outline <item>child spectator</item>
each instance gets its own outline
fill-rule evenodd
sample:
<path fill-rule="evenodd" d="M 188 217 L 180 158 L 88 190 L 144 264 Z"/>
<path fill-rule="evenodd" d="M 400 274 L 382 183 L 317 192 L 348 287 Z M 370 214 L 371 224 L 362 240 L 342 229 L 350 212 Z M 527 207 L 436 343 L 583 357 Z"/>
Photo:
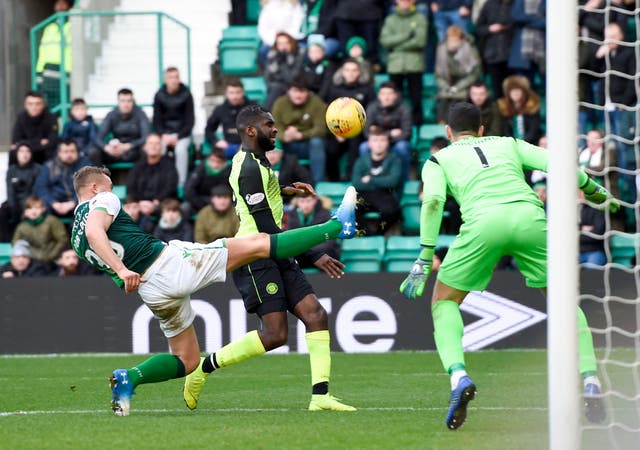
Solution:
<path fill-rule="evenodd" d="M 536 93 L 531 90 L 529 81 L 526 77 L 519 75 L 513 75 L 506 78 L 503 84 L 503 90 L 506 95 L 498 100 L 498 104 L 500 112 L 503 118 L 503 135 L 525 140 L 530 143 L 536 144 L 541 135 L 540 98 Z"/>
<path fill-rule="evenodd" d="M 321 35 L 310 35 L 307 40 L 306 58 L 301 69 L 301 73 L 304 78 L 307 85 L 312 92 L 325 99 L 326 92 L 331 82 L 332 77 L 335 71 L 334 65 L 327 59 L 325 51 L 325 38 Z"/>
<path fill-rule="evenodd" d="M 359 36 L 352 36 L 347 42 L 345 47 L 348 58 L 356 60 L 359 64 L 361 69 L 361 76 L 359 81 L 362 83 L 366 83 L 371 84 L 374 76 L 373 68 L 370 62 L 365 57 L 366 51 L 367 49 L 365 40 Z"/>
<path fill-rule="evenodd" d="M 184 195 L 186 203 L 183 207 L 183 212 L 187 217 L 198 212 L 202 208 L 209 204 L 211 189 L 215 186 L 222 184 L 230 187 L 228 179 L 231 172 L 231 166 L 225 155 L 224 150 L 214 147 L 211 152 L 203 163 L 197 166 L 190 176 L 184 190 Z"/>
<path fill-rule="evenodd" d="M 265 69 L 265 78 L 267 86 L 267 98 L 265 101 L 265 109 L 271 110 L 276 100 L 282 95 L 286 93 L 294 79 L 301 71 L 305 55 L 304 49 L 300 48 L 294 38 L 290 35 L 284 32 L 279 32 L 276 36 L 275 44 L 268 54 Z"/>
<path fill-rule="evenodd" d="M 309 184 L 313 184 L 313 180 L 309 171 L 306 167 L 300 164 L 297 157 L 293 154 L 285 154 L 282 149 L 282 146 L 279 140 L 276 140 L 276 146 L 274 150 L 266 151 L 265 155 L 270 164 L 273 171 L 278 179 L 280 186 L 291 186 L 295 182 L 301 182 Z M 285 206 L 285 210 L 290 206 L 292 196 L 283 195 L 283 201 Z"/>
<path fill-rule="evenodd" d="M 74 141 L 82 158 L 88 158 L 89 154 L 98 131 L 98 129 L 91 115 L 88 115 L 88 109 L 85 100 L 81 98 L 77 98 L 72 101 L 72 105 L 69 114 L 69 120 L 65 125 L 62 132 L 61 139 L 65 141 Z"/>
<path fill-rule="evenodd" d="M 184 219 L 180 207 L 180 201 L 169 198 L 162 201 L 161 206 L 161 213 L 159 221 L 152 235 L 165 242 L 173 240 L 177 240 L 191 242 L 193 241 L 193 228 L 189 221 Z"/>
<path fill-rule="evenodd" d="M 17 240 L 13 245 L 10 261 L 0 268 L 0 272 L 3 279 L 23 277 L 29 277 L 46 276 L 50 273 L 42 263 L 31 258 L 29 242 L 22 240 Z"/>
<path fill-rule="evenodd" d="M 30 246 L 30 256 L 35 259 L 49 265 L 53 265 L 53 263 L 58 256 L 63 246 L 68 243 L 68 237 L 64 224 L 57 218 L 47 213 L 45 207 L 44 201 L 40 198 L 35 196 L 31 196 L 26 199 L 23 220 L 16 228 L 12 241 L 14 244 L 20 240 L 24 240 L 28 242 Z"/>
<path fill-rule="evenodd" d="M 208 243 L 223 237 L 231 237 L 235 235 L 239 228 L 239 220 L 232 202 L 232 188 L 226 184 L 219 184 L 212 188 L 210 194 L 210 203 L 199 211 L 195 223 L 195 242 L 204 243 Z"/>

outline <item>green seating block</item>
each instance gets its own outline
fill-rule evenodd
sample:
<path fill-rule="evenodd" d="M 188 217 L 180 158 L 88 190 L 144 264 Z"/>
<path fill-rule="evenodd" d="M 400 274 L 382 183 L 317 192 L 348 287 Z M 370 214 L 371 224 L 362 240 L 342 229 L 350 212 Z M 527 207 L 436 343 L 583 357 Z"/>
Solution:
<path fill-rule="evenodd" d="M 12 243 L 10 242 L 0 242 L 0 265 L 3 265 L 9 262 L 11 257 L 12 247 Z"/>
<path fill-rule="evenodd" d="M 341 202 L 343 197 L 346 190 L 352 183 L 346 182 L 318 182 L 315 188 L 317 194 L 320 195 L 325 196 L 332 200 L 334 207 L 337 207 Z"/>
<path fill-rule="evenodd" d="M 640 246 L 640 234 L 622 233 L 618 233 L 611 236 L 609 240 L 609 244 L 612 262 L 623 265 L 627 267 L 633 267 L 633 261 Z"/>

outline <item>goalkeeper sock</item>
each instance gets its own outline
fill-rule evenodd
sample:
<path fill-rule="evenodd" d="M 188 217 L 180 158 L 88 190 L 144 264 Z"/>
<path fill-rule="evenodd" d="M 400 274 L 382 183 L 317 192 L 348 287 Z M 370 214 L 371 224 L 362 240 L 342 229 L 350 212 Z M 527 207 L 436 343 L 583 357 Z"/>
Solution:
<path fill-rule="evenodd" d="M 128 377 L 134 388 L 140 384 L 153 383 L 165 381 L 177 378 L 181 378 L 185 376 L 185 368 L 183 363 L 177 356 L 169 354 L 159 354 L 151 357 L 140 364 L 128 370 Z"/>
<path fill-rule="evenodd" d="M 451 374 L 457 371 L 465 369 L 464 355 L 462 345 L 462 338 L 464 327 L 458 304 L 455 301 L 446 300 L 442 301 L 436 301 L 432 306 L 432 314 L 434 326 L 434 335 L 437 349 L 443 365 L 445 369 Z"/>
<path fill-rule="evenodd" d="M 342 229 L 342 223 L 334 218 L 324 223 L 317 225 L 290 230 L 280 233 L 271 235 L 270 257 L 278 259 L 292 257 L 296 256 L 317 245 L 337 238 Z"/>
<path fill-rule="evenodd" d="M 257 330 L 253 330 L 238 340 L 230 343 L 226 345 L 215 353 L 215 361 L 219 368 L 226 367 L 243 361 L 251 357 L 261 355 L 265 353 L 265 349 L 259 336 Z M 204 363 L 203 365 L 203 372 L 204 370 Z"/>
<path fill-rule="evenodd" d="M 580 373 L 584 374 L 588 372 L 595 374 L 597 370 L 596 358 L 593 343 L 593 338 L 583 311 L 579 306 L 578 309 L 578 331 L 579 369 Z"/>
<path fill-rule="evenodd" d="M 330 343 L 330 335 L 328 330 L 321 330 L 307 333 L 305 337 L 309 353 L 311 371 L 312 393 L 323 395 L 328 393 L 331 366 Z"/>

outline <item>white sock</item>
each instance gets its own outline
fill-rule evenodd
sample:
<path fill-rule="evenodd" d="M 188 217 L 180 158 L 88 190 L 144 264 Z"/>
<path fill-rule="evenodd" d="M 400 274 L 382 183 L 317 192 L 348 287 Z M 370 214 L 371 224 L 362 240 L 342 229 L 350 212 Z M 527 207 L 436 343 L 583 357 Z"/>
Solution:
<path fill-rule="evenodd" d="M 586 376 L 583 380 L 583 384 L 585 388 L 588 384 L 593 384 L 598 386 L 598 388 L 601 388 L 601 385 L 599 380 L 597 376 L 595 375 L 591 375 L 587 377 Z"/>
<path fill-rule="evenodd" d="M 457 386 L 459 382 L 459 381 L 462 377 L 467 376 L 467 372 L 464 370 L 456 370 L 451 374 L 450 378 L 451 386 L 451 390 L 454 390 Z"/>

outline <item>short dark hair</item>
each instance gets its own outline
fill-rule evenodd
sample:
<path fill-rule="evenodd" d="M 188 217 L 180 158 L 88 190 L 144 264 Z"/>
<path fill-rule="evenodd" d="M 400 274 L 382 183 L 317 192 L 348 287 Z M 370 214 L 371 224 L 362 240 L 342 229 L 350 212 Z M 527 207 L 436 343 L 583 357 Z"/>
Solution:
<path fill-rule="evenodd" d="M 72 145 L 77 149 L 75 150 L 79 150 L 78 147 L 77 142 L 71 139 L 63 139 L 65 140 L 61 140 L 58 144 L 58 148 L 56 149 L 60 150 L 62 146 L 63 145 L 67 146 Z"/>
<path fill-rule="evenodd" d="M 130 193 L 126 195 L 122 203 L 126 205 L 126 204 L 137 203 L 138 201 L 137 197 L 133 194 Z"/>
<path fill-rule="evenodd" d="M 180 203 L 177 199 L 171 198 L 165 198 L 161 203 L 161 210 L 164 211 L 181 211 L 180 207 Z"/>
<path fill-rule="evenodd" d="M 342 62 L 342 66 L 343 66 L 348 63 L 352 63 L 357 65 L 360 70 L 361 68 L 361 64 L 357 59 L 353 58 L 347 58 Z"/>
<path fill-rule="evenodd" d="M 261 117 L 269 113 L 259 105 L 253 104 L 244 107 L 240 111 L 237 116 L 236 121 L 236 128 L 240 131 L 244 131 L 249 126 L 257 126 L 257 123 Z"/>
<path fill-rule="evenodd" d="M 225 84 L 225 88 L 230 87 L 239 87 L 244 89 L 244 86 L 241 80 L 237 77 L 231 77 L 226 80 Z"/>
<path fill-rule="evenodd" d="M 78 105 L 82 105 L 86 106 L 87 105 L 85 100 L 82 98 L 76 98 L 72 100 L 71 105 L 72 107 Z"/>
<path fill-rule="evenodd" d="M 291 88 L 295 88 L 303 90 L 308 90 L 309 88 L 308 82 L 303 74 L 299 74 L 301 75 L 296 76 L 291 82 L 289 86 Z"/>
<path fill-rule="evenodd" d="M 370 136 L 376 136 L 383 135 L 389 137 L 389 135 L 388 130 L 384 129 L 384 128 L 377 125 L 372 125 L 368 127 L 368 132 Z"/>
<path fill-rule="evenodd" d="M 481 115 L 479 109 L 473 104 L 466 102 L 459 102 L 454 104 L 449 108 L 448 117 L 448 124 L 451 129 L 453 134 L 458 134 L 465 132 L 476 134 L 481 125 Z"/>
<path fill-rule="evenodd" d="M 389 88 L 397 92 L 398 92 L 398 88 L 396 84 L 392 81 L 386 81 L 379 86 L 379 90 L 383 88 Z"/>
<path fill-rule="evenodd" d="M 442 136 L 438 136 L 438 137 L 433 138 L 430 145 L 431 148 L 436 148 L 440 150 L 448 146 L 449 144 L 448 139 Z"/>
<path fill-rule="evenodd" d="M 472 87 L 483 87 L 487 89 L 488 91 L 488 87 L 487 85 L 484 81 L 480 80 L 478 80 L 476 81 L 470 85 L 470 89 Z"/>
<path fill-rule="evenodd" d="M 211 151 L 207 157 L 208 158 L 213 156 L 219 159 L 225 160 L 227 159 L 226 155 L 225 150 L 219 147 L 213 146 L 211 149 Z"/>
<path fill-rule="evenodd" d="M 127 88 L 122 88 L 117 92 L 117 96 L 124 95 L 129 95 L 133 96 L 133 92 L 131 89 Z"/>
<path fill-rule="evenodd" d="M 39 98 L 44 100 L 44 98 L 43 94 L 37 91 L 33 90 L 28 90 L 25 94 L 25 99 L 28 97 L 34 97 Z"/>
<path fill-rule="evenodd" d="M 172 72 L 179 72 L 178 68 L 174 66 L 170 66 L 165 69 L 165 73 Z"/>

